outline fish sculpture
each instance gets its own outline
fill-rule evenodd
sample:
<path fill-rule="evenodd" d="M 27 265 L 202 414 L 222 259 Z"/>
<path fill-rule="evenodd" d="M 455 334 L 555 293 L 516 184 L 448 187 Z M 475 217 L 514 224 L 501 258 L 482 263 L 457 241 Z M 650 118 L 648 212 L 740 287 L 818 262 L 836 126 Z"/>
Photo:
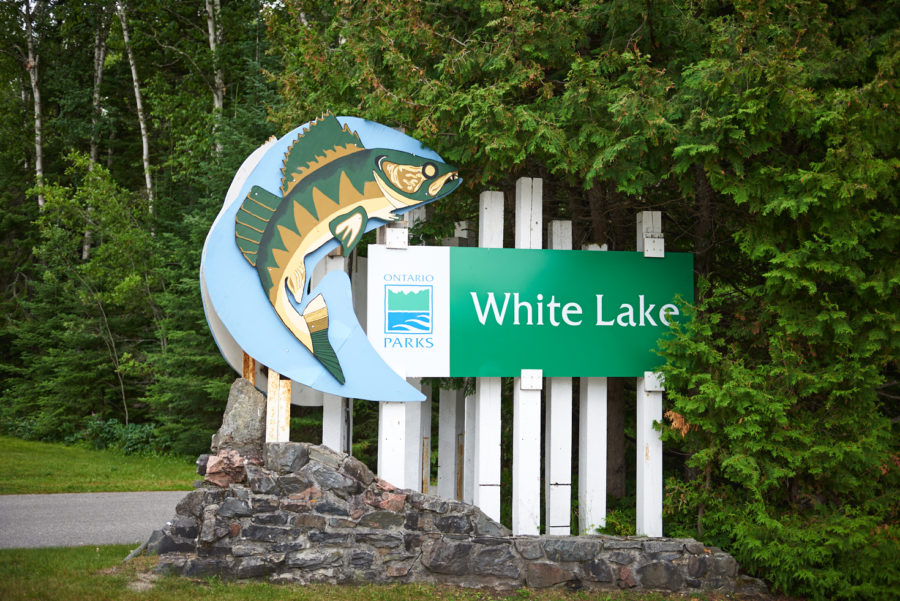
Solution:
<path fill-rule="evenodd" d="M 455 168 L 442 162 L 391 148 L 365 148 L 356 133 L 340 123 L 332 114 L 326 113 L 303 130 L 289 146 L 282 160 L 280 189 L 276 193 L 255 184 L 242 201 L 235 218 L 235 241 L 244 259 L 254 267 L 268 299 L 277 315 L 294 336 L 341 385 L 345 382 L 344 372 L 329 337 L 329 305 L 322 293 L 310 295 L 309 286 L 317 250 L 333 239 L 337 240 L 346 256 L 356 247 L 364 233 L 374 225 L 371 220 L 396 221 L 403 212 L 445 196 L 457 188 L 461 181 Z"/>

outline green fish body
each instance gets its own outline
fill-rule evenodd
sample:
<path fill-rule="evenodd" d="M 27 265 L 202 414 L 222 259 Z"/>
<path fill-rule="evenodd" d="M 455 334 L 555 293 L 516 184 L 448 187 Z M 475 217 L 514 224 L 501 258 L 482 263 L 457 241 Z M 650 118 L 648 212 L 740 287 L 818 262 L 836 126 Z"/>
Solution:
<path fill-rule="evenodd" d="M 460 183 L 456 169 L 443 163 L 393 149 L 365 149 L 356 133 L 341 125 L 333 115 L 327 114 L 310 124 L 289 147 L 283 160 L 280 196 L 254 185 L 238 210 L 235 223 L 235 240 L 243 256 L 256 270 L 268 298 L 279 317 L 292 333 L 340 383 L 344 383 L 343 371 L 328 337 L 328 307 L 322 294 L 307 299 L 308 278 L 314 266 L 306 263 L 307 257 L 332 239 L 338 239 L 346 256 L 355 248 L 372 219 L 388 222 L 399 218 L 396 212 L 435 200 L 453 191 Z M 302 309 L 299 313 L 291 303 L 289 293 Z"/>

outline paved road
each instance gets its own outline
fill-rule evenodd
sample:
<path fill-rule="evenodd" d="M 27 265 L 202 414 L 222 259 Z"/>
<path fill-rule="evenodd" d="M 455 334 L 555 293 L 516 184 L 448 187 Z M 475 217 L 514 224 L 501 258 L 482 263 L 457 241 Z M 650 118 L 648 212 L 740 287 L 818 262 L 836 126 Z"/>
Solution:
<path fill-rule="evenodd" d="M 132 544 L 136 546 L 146 541 L 154 530 L 159 529 L 174 517 L 176 505 L 189 491 L 161 492 L 89 493 L 38 495 L 0 495 L 0 548 L 25 548 L 98 544 Z"/>

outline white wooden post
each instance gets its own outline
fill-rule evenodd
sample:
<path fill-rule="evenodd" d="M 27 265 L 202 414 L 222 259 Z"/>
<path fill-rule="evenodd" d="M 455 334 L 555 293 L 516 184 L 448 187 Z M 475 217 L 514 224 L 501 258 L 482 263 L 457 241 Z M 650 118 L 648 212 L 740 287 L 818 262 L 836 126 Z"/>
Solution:
<path fill-rule="evenodd" d="M 501 474 L 500 451 L 501 416 L 501 383 L 499 377 L 477 378 L 473 410 L 474 416 L 473 423 L 465 422 L 466 436 L 473 435 L 474 443 L 464 449 L 472 455 L 465 458 L 465 464 L 472 463 L 472 503 L 481 508 L 487 516 L 499 522 L 500 516 L 500 478 Z M 479 247 L 500 249 L 503 245 L 503 193 L 495 191 L 486 191 L 481 193 L 479 201 Z"/>
<path fill-rule="evenodd" d="M 579 476 L 578 480 L 579 534 L 592 534 L 596 528 L 605 526 L 606 502 L 607 434 L 607 400 L 608 382 L 606 377 L 581 377 L 580 382 L 579 413 Z M 606 245 L 589 244 L 583 247 L 583 251 L 598 251 L 607 249 Z"/>
<path fill-rule="evenodd" d="M 597 527 L 605 526 L 606 502 L 607 411 L 607 377 L 583 377 L 580 381 L 579 432 L 579 477 L 578 484 L 579 506 L 579 534 L 592 534 Z"/>
<path fill-rule="evenodd" d="M 279 373 L 270 368 L 268 372 L 267 396 L 266 433 L 266 442 L 289 442 L 290 429 L 289 425 L 290 413 L 291 379 L 282 378 Z"/>
<path fill-rule="evenodd" d="M 476 378 L 476 411 L 475 420 L 477 424 L 474 457 L 473 503 L 480 508 L 487 516 L 496 521 L 500 520 L 500 502 L 501 468 L 500 456 L 501 444 L 501 382 L 499 377 Z"/>
<path fill-rule="evenodd" d="M 644 377 L 637 379 L 636 444 L 636 534 L 657 537 L 662 536 L 662 502 L 663 494 L 662 445 L 660 432 L 653 428 L 653 423 L 662 420 L 662 393 L 664 389 L 660 377 L 652 372 L 645 372 Z M 664 242 L 661 227 L 661 213 L 657 211 L 644 211 L 637 214 L 636 246 L 638 252 L 643 252 L 645 257 L 664 257 Z"/>
<path fill-rule="evenodd" d="M 339 396 L 325 393 L 323 399 L 322 444 L 336 451 L 350 453 L 349 423 L 348 416 L 349 400 Z M 335 271 L 347 271 L 347 261 L 345 257 L 340 255 L 340 246 L 336 251 L 328 255 L 317 266 L 312 285 L 317 285 L 326 274 Z M 323 269 L 319 272 L 320 265 Z"/>
<path fill-rule="evenodd" d="M 545 517 L 546 533 L 552 535 L 571 535 L 572 415 L 572 377 L 556 377 L 548 379 L 547 400 L 545 411 L 545 467 L 544 471 L 545 499 Z M 548 247 L 552 249 L 572 250 L 572 222 L 555 220 L 550 223 L 548 234 Z"/>
<path fill-rule="evenodd" d="M 406 441 L 407 403 L 399 402 L 379 402 L 378 467 L 378 473 L 379 477 L 399 487 L 404 488 L 407 470 L 407 464 L 413 460 L 407 454 Z"/>
<path fill-rule="evenodd" d="M 651 372 L 645 372 L 645 377 L 637 379 L 637 398 L 636 443 L 637 450 L 636 489 L 637 500 L 636 515 L 636 534 L 657 537 L 662 537 L 662 511 L 663 489 L 662 443 L 660 433 L 653 428 L 653 422 L 662 420 L 662 395 L 663 387 L 658 375 Z"/>
<path fill-rule="evenodd" d="M 538 535 L 540 527 L 540 492 L 541 472 L 540 423 L 542 376 L 540 370 L 523 369 L 520 377 L 514 378 L 513 419 L 513 467 L 512 530 L 514 535 Z M 517 248 L 542 248 L 542 180 L 538 178 L 519 178 L 516 183 L 515 239 Z"/>
<path fill-rule="evenodd" d="M 440 389 L 439 394 L 438 468 L 437 479 L 437 494 L 441 497 L 451 499 L 462 499 L 462 477 L 464 472 L 462 459 L 461 445 L 463 445 L 465 420 L 465 398 L 462 390 Z"/>

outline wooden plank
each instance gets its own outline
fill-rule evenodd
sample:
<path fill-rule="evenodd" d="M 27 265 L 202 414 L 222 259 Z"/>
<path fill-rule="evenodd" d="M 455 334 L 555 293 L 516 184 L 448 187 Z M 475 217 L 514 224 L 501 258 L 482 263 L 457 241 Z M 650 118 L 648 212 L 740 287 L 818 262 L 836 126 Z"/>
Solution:
<path fill-rule="evenodd" d="M 401 488 L 405 487 L 405 482 L 407 467 L 410 458 L 407 454 L 406 439 L 407 403 L 397 402 L 379 402 L 378 475 L 383 479 Z"/>
<path fill-rule="evenodd" d="M 579 516 L 579 534 L 593 534 L 596 528 L 605 526 L 606 502 L 607 411 L 607 377 L 584 377 L 580 379 L 579 418 L 579 476 L 578 480 Z"/>
<path fill-rule="evenodd" d="M 291 380 L 281 377 L 279 373 L 269 368 L 268 373 L 268 383 L 266 429 L 266 442 L 285 442 L 289 441 L 290 400 L 291 396 Z"/>
<path fill-rule="evenodd" d="M 607 410 L 608 380 L 604 377 L 582 377 L 580 381 L 579 416 L 579 476 L 578 480 L 579 534 L 592 534 L 596 528 L 605 526 L 606 522 L 607 446 L 608 442 L 607 435 L 608 427 Z M 607 245 L 588 244 L 581 249 L 587 251 L 607 251 Z"/>
<path fill-rule="evenodd" d="M 475 418 L 478 424 L 476 432 L 473 492 L 473 503 L 492 519 L 499 521 L 500 513 L 501 457 L 500 453 L 501 433 L 501 382 L 499 377 L 493 378 L 476 378 L 476 389 Z"/>
<path fill-rule="evenodd" d="M 637 379 L 636 451 L 636 494 L 637 498 L 636 513 L 636 534 L 654 537 L 662 536 L 663 466 L 662 461 L 662 443 L 659 432 L 653 428 L 654 422 L 662 420 L 662 392 L 647 390 L 647 380 L 653 378 L 652 373 Z"/>
<path fill-rule="evenodd" d="M 480 508 L 492 519 L 500 521 L 500 483 L 501 385 L 500 378 L 477 378 L 474 402 L 472 403 L 473 423 L 466 422 L 466 437 L 473 437 L 473 444 L 465 447 L 472 453 L 464 461 L 472 463 L 471 476 L 471 502 Z M 504 221 L 503 217 L 504 203 L 502 191 L 484 191 L 479 198 L 479 215 L 478 238 L 479 247 L 500 249 L 503 245 Z M 464 486 L 464 500 L 469 493 L 468 486 Z M 467 477 L 464 473 L 464 478 L 468 484 Z"/>
<path fill-rule="evenodd" d="M 540 523 L 541 415 L 541 390 L 535 386 L 539 381 L 528 384 L 530 370 L 523 370 L 522 377 L 514 378 L 513 407 L 512 524 L 513 535 L 540 535 Z"/>
<path fill-rule="evenodd" d="M 638 535 L 655 536 L 662 536 L 663 464 L 661 433 L 653 428 L 653 423 L 662 420 L 662 385 L 655 373 L 646 372 L 643 378 L 637 378 L 636 437 L 636 531 Z M 636 217 L 636 248 L 647 257 L 663 257 L 664 253 L 661 212 L 655 211 L 642 211 Z"/>
<path fill-rule="evenodd" d="M 522 370 L 522 377 L 514 379 L 513 419 L 512 528 L 514 535 L 538 535 L 540 526 L 541 448 L 541 393 L 532 386 L 524 386 L 523 382 L 529 375 L 530 370 Z M 542 248 L 543 221 L 542 212 L 542 180 L 538 178 L 519 178 L 516 183 L 515 239 L 517 248 Z"/>
<path fill-rule="evenodd" d="M 572 396 L 573 387 L 572 378 L 549 378 L 547 390 L 547 402 L 545 410 L 545 450 L 544 487 L 546 533 L 552 535 L 571 535 L 572 469 Z M 552 249 L 572 250 L 572 222 L 567 220 L 555 220 L 550 222 L 548 230 L 548 247 Z"/>
<path fill-rule="evenodd" d="M 349 453 L 351 443 L 349 433 L 348 408 L 352 408 L 347 399 L 336 395 L 322 394 L 323 417 L 322 430 L 322 444 L 336 451 Z M 322 268 L 313 281 L 313 286 L 317 286 L 327 274 L 335 271 L 347 272 L 348 264 L 347 258 L 341 254 L 341 248 L 337 247 L 318 264 L 316 269 Z"/>
<path fill-rule="evenodd" d="M 255 360 L 246 353 L 242 351 L 242 377 L 247 380 L 253 385 L 255 386 L 256 376 L 256 367 Z"/>

